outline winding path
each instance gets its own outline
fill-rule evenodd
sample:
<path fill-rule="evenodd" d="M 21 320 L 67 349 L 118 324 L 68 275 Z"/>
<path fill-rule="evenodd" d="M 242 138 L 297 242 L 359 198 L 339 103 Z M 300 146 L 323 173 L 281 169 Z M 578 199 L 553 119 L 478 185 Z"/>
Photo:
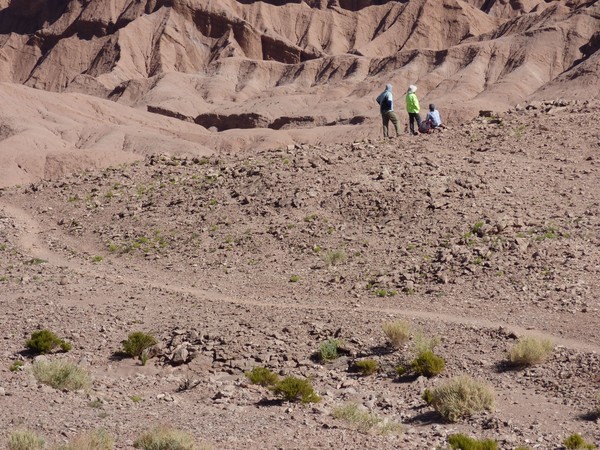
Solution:
<path fill-rule="evenodd" d="M 0 197 L 0 209 L 15 222 L 17 229 L 21 231 L 19 235 L 19 246 L 33 257 L 43 259 L 56 267 L 65 267 L 81 276 L 94 277 L 101 275 L 111 282 L 155 288 L 175 293 L 191 295 L 203 301 L 224 302 L 237 305 L 311 311 L 348 312 L 348 306 L 335 306 L 313 303 L 284 303 L 236 298 L 214 291 L 174 283 L 170 277 L 167 282 L 163 272 L 157 271 L 147 278 L 133 273 L 124 273 L 121 269 L 117 272 L 111 273 L 106 267 L 96 266 L 92 269 L 74 259 L 69 259 L 49 247 L 41 238 L 45 232 L 40 223 L 30 213 Z M 391 314 L 416 319 L 427 319 L 452 324 L 481 327 L 495 329 L 502 327 L 510 330 L 519 335 L 527 334 L 549 339 L 556 344 L 578 351 L 600 353 L 600 346 L 585 341 L 557 336 L 543 330 L 528 328 L 509 323 L 473 317 L 394 307 L 386 308 L 367 306 L 360 306 L 359 311 L 366 313 Z"/>

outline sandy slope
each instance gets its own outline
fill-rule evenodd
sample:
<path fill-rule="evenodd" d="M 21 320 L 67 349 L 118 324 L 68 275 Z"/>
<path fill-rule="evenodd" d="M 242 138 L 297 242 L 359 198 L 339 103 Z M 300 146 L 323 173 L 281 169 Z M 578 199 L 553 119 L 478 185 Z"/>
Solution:
<path fill-rule="evenodd" d="M 95 167 L 105 167 L 133 161 L 146 155 L 163 149 L 175 154 L 201 155 L 213 152 L 199 143 L 207 132 L 201 128 L 182 122 L 126 107 L 111 102 L 80 94 L 62 94 L 48 93 L 17 85 L 4 83 L 0 85 L 3 106 L 0 118 L 0 186 L 31 182 L 44 178 L 53 178 L 72 171 Z"/>

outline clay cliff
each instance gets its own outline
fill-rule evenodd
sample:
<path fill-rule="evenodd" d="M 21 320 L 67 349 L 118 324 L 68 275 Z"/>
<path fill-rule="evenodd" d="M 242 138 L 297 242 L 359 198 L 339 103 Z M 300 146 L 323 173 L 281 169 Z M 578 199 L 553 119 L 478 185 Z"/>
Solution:
<path fill-rule="evenodd" d="M 59 104 L 67 93 L 83 94 L 138 110 L 195 124 L 212 131 L 204 143 L 213 149 L 276 145 L 298 141 L 313 142 L 340 135 L 368 135 L 378 132 L 378 114 L 373 99 L 387 81 L 395 84 L 397 109 L 402 110 L 401 96 L 408 84 L 417 84 L 423 105 L 434 100 L 449 123 L 475 116 L 480 109 L 503 111 L 531 98 L 567 96 L 571 99 L 597 98 L 600 94 L 598 63 L 600 3 L 588 0 L 404 0 L 400 1 L 366 0 L 253 1 L 245 0 L 70 0 L 30 1 L 0 0 L 0 81 L 56 93 Z M 4 106 L 0 114 L 13 114 Z"/>

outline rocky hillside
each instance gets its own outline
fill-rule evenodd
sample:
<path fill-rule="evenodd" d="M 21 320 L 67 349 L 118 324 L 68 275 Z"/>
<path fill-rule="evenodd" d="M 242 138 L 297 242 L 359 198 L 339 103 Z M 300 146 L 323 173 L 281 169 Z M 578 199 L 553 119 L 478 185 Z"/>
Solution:
<path fill-rule="evenodd" d="M 599 252 L 598 129 L 593 125 L 600 110 L 598 102 L 532 102 L 498 116 L 482 117 L 435 134 L 384 141 L 369 138 L 337 145 L 294 145 L 242 155 L 235 152 L 193 157 L 163 152 L 133 164 L 102 170 L 88 170 L 64 177 L 0 190 L 0 276 L 3 348 L 0 358 L 1 443 L 15 430 L 26 427 L 45 437 L 51 448 L 98 428 L 107 429 L 119 449 L 129 448 L 144 431 L 163 422 L 190 433 L 206 448 L 444 448 L 450 435 L 460 432 L 497 441 L 500 449 L 530 448 L 561 449 L 567 436 L 580 432 L 588 441 L 599 442 L 598 425 Z M 422 395 L 463 374 L 485 382 L 494 393 L 494 406 L 448 422 Z M 311 382 L 321 402 L 307 405 L 284 401 L 268 388 L 252 385 L 244 373 L 258 366 Z M 70 361 L 92 377 L 86 389 L 56 389 L 34 377 L 34 365 L 46 361 Z M 526 335 L 550 340 L 551 348 L 543 361 L 525 368 L 508 364 L 507 353 Z M 397 373 L 398 366 L 410 367 L 420 345 L 432 345 L 446 366 L 437 376 Z M 70 351 L 37 356 L 25 346 L 32 333 L 46 327 L 73 345 Z M 144 364 L 123 354 L 122 342 L 135 330 L 154 334 L 157 341 Z M 396 319 L 410 325 L 409 341 L 397 347 L 390 346 L 381 325 Z M 341 340 L 338 358 L 323 360 L 317 356 L 329 339 Z M 372 375 L 360 375 L 356 363 L 372 359 L 378 368 Z"/>
<path fill-rule="evenodd" d="M 244 2 L 233 0 L 210 2 L 187 0 L 138 2 L 109 0 L 91 2 L 71 1 L 12 3 L 0 11 L 0 31 L 2 35 L 2 80 L 47 90 L 81 92 L 137 106 L 146 107 L 216 129 L 295 126 L 307 121 L 314 125 L 350 120 L 359 112 L 344 106 L 349 99 L 365 112 L 371 110 L 372 93 L 387 81 L 395 81 L 402 91 L 410 82 L 421 86 L 421 96 L 441 102 L 445 109 L 472 112 L 484 104 L 503 109 L 514 105 L 565 72 L 575 74 L 578 66 L 598 51 L 598 7 L 595 1 L 532 1 L 528 2 L 432 0 L 371 2 L 318 1 L 310 2 Z M 591 95 L 579 86 L 570 93 L 578 97 Z"/>
<path fill-rule="evenodd" d="M 586 99 L 599 97 L 599 2 L 579 0 L 543 1 L 424 0 L 404 1 L 296 1 L 102 0 L 95 1 L 65 0 L 22 2 L 0 2 L 0 81 L 5 101 L 0 108 L 0 156 L 1 186 L 59 176 L 72 169 L 128 161 L 153 152 L 147 147 L 156 129 L 170 128 L 167 138 L 190 155 L 203 155 L 206 151 L 259 150 L 292 144 L 331 144 L 380 135 L 378 111 L 373 99 L 389 81 L 395 85 L 396 110 L 403 111 L 401 96 L 409 83 L 418 84 L 421 104 L 436 103 L 447 123 L 458 123 L 476 116 L 480 110 L 505 111 L 526 100 Z M 102 99 L 117 104 L 108 116 Z M 23 109 L 22 104 L 42 103 L 41 109 Z M 192 127 L 162 120 L 162 116 L 189 123 Z M 55 97 L 41 94 L 39 90 L 53 91 Z M 74 112 L 65 116 L 61 104 Z M 13 88 L 16 83 L 36 90 Z M 58 168 L 55 159 L 66 162 Z M 200 145 L 196 151 L 190 141 Z M 142 118 L 140 110 L 150 113 Z"/>

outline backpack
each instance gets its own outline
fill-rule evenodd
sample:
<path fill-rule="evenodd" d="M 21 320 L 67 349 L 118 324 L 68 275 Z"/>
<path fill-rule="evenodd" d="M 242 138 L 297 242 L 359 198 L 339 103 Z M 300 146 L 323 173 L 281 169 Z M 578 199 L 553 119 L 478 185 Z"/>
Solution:
<path fill-rule="evenodd" d="M 419 127 L 419 132 L 423 134 L 427 134 L 432 132 L 432 123 L 431 119 L 427 120 L 422 121 Z"/>
<path fill-rule="evenodd" d="M 392 108 L 392 102 L 389 98 L 385 98 L 380 102 L 379 100 L 377 101 L 380 106 L 380 111 L 383 112 L 390 111 Z"/>

